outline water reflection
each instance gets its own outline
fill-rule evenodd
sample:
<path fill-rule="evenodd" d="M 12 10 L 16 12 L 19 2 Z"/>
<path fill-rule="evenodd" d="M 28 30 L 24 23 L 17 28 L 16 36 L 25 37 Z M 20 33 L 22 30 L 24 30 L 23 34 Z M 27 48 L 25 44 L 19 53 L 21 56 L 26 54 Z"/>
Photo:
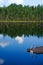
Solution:
<path fill-rule="evenodd" d="M 32 48 L 33 47 L 43 46 L 43 24 L 42 23 L 25 23 L 25 24 L 24 23 L 21 24 L 21 23 L 0 23 L 0 58 L 2 58 L 0 61 L 1 64 L 3 64 L 3 65 L 43 65 L 43 54 L 42 55 L 36 55 L 36 56 L 27 52 L 27 50 L 28 48 Z M 34 58 L 33 56 L 35 56 Z M 33 55 L 33 56 L 32 55 Z M 37 56 L 37 57 L 36 56 Z M 4 59 L 4 60 L 3 60 Z M 4 64 L 3 63 L 4 63 Z"/>
<path fill-rule="evenodd" d="M 5 36 L 2 34 L 0 34 L 0 47 L 4 48 L 11 44 L 11 42 L 9 41 L 14 40 L 12 41 L 17 41 L 18 44 L 22 44 L 24 40 L 24 35 L 20 36 L 15 36 L 17 37 L 12 38 L 7 35 Z"/>
<path fill-rule="evenodd" d="M 38 37 L 34 35 L 32 36 L 30 34 L 29 36 L 24 36 L 24 34 L 22 36 L 10 37 L 11 36 L 5 35 L 4 37 L 2 33 L 0 37 L 0 42 L 1 44 L 0 45 L 2 46 L 0 47 L 0 58 L 4 58 L 1 60 L 0 63 L 5 63 L 3 65 L 39 65 L 39 63 L 41 64 L 41 63 L 43 63 L 43 60 L 42 59 L 43 59 L 43 55 L 33 55 L 27 52 L 27 49 L 33 47 L 34 44 L 34 48 L 35 46 L 43 46 L 43 37 Z M 37 56 L 37 59 L 36 56 Z M 2 48 L 2 47 L 4 47 Z M 3 60 L 3 59 L 5 59 Z M 4 42 L 5 42 L 5 43 Z M 41 58 L 42 58 L 42 59 Z M 41 59 L 41 60 L 40 59 Z M 4 61 L 5 60 L 5 61 Z M 42 61 L 41 61 L 42 60 Z M 39 62 L 40 61 L 40 62 Z"/>
<path fill-rule="evenodd" d="M 10 42 L 5 41 L 5 36 L 2 34 L 0 34 L 0 47 L 4 48 L 5 47 L 10 44 L 8 43 Z"/>
<path fill-rule="evenodd" d="M 24 40 L 24 35 L 20 36 L 15 37 L 15 40 L 18 41 L 19 44 L 22 44 Z"/>
<path fill-rule="evenodd" d="M 2 59 L 0 59 L 0 65 L 3 64 L 4 64 L 5 61 Z"/>
<path fill-rule="evenodd" d="M 0 22 L 0 34 L 8 35 L 12 37 L 21 36 L 24 34 L 24 36 L 35 35 L 39 37 L 41 36 L 42 38 L 43 34 L 43 23 L 39 22 L 38 24 L 38 22 L 34 23 L 30 22 L 29 23 L 27 22 L 23 23 L 25 22 L 17 23 L 16 22 L 14 23 L 10 22 L 12 23 L 6 22 L 7 23 L 3 22 L 4 23 Z"/>
<path fill-rule="evenodd" d="M 9 44 L 6 42 L 0 42 L 0 46 L 3 48 L 7 46 Z"/>
<path fill-rule="evenodd" d="M 0 34 L 0 38 L 3 38 L 3 34 Z"/>
<path fill-rule="evenodd" d="M 0 34 L 0 45 L 2 48 L 7 47 L 7 46 L 13 44 L 14 43 L 23 44 L 25 43 L 29 45 L 27 46 L 32 48 L 34 45 L 34 47 L 38 46 L 42 46 L 43 45 L 43 41 L 42 43 L 43 40 L 43 37 L 38 37 L 34 35 L 33 36 L 29 35 L 30 36 L 24 36 L 24 33 L 22 36 L 18 36 L 14 37 L 13 38 L 7 35 L 4 36 L 3 34 Z M 30 47 L 30 45 L 31 45 L 31 46 Z M 13 42 L 13 43 L 12 43 L 12 42 Z"/>

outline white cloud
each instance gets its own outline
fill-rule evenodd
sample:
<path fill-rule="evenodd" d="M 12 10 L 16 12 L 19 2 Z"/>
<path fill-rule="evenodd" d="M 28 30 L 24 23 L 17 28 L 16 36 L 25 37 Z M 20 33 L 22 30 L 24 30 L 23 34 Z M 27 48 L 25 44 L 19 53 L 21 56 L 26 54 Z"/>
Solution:
<path fill-rule="evenodd" d="M 7 6 L 11 4 L 11 3 L 22 4 L 23 6 L 24 0 L 0 0 L 0 6 L 5 6 L 3 5 Z"/>
<path fill-rule="evenodd" d="M 24 40 L 24 35 L 21 36 L 23 37 L 18 36 L 15 38 L 16 42 L 17 40 L 19 44 L 22 44 Z"/>
<path fill-rule="evenodd" d="M 4 64 L 4 60 L 2 59 L 0 59 L 0 65 L 3 64 Z"/>
<path fill-rule="evenodd" d="M 4 3 L 4 0 L 0 0 L 0 6 L 2 7 Z"/>
<path fill-rule="evenodd" d="M 8 0 L 9 4 L 14 3 L 19 4 L 23 4 L 24 0 L 9 0 L 9 2 Z"/>
<path fill-rule="evenodd" d="M 0 0 L 0 3 L 3 3 L 3 0 Z"/>
<path fill-rule="evenodd" d="M 6 42 L 2 42 L 1 41 L 0 46 L 3 48 L 9 45 L 10 44 Z"/>

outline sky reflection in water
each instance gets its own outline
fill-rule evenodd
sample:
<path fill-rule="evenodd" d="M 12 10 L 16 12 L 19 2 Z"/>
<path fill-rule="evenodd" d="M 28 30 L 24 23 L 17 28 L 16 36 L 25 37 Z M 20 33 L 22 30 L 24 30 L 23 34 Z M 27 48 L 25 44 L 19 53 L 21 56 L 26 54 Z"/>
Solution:
<path fill-rule="evenodd" d="M 28 53 L 27 50 L 28 48 L 32 48 L 34 44 L 34 47 L 38 46 L 42 46 L 43 44 L 43 37 L 39 37 L 38 39 L 38 37 L 33 35 L 34 36 L 30 36 L 29 34 L 28 38 L 26 35 L 24 38 L 24 35 L 20 36 L 15 36 L 17 37 L 12 38 L 9 36 L 8 35 L 4 36 L 2 35 L 4 34 L 0 34 L 0 60 L 1 58 L 0 62 L 1 64 L 6 65 L 42 65 L 43 63 L 43 53 L 42 55 L 40 54 L 41 55 L 32 54 Z"/>

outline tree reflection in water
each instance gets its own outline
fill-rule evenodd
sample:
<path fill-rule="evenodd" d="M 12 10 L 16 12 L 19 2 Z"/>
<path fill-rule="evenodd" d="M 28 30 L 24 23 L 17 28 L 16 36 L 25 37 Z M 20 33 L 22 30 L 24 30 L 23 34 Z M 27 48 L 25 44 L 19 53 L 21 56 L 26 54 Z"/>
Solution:
<path fill-rule="evenodd" d="M 21 23 L 17 22 L 13 23 L 15 22 L 9 22 L 11 23 L 7 22 L 6 23 L 4 22 L 0 22 L 0 34 L 2 34 L 6 35 L 6 34 L 12 37 L 21 36 L 24 34 L 24 36 L 28 35 L 26 36 L 33 35 L 37 35 L 39 38 L 39 36 L 43 36 L 43 23 L 39 22 L 41 23 L 35 22 L 37 23 L 27 22 L 23 23 L 25 22 L 19 22 Z"/>

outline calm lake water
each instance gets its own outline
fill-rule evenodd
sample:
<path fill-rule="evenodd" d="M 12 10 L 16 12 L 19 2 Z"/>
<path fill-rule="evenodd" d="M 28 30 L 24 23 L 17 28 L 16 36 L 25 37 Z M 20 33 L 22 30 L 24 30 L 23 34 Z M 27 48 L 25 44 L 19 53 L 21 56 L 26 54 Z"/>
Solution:
<path fill-rule="evenodd" d="M 39 25 L 39 24 L 37 26 L 35 25 L 34 27 L 32 23 L 32 27 L 31 26 L 29 26 L 30 24 L 28 24 L 28 26 L 27 25 L 25 27 L 23 27 L 25 25 L 23 24 L 23 26 L 19 25 L 18 26 L 15 25 L 15 26 L 11 25 L 11 28 L 10 25 L 7 27 L 5 25 L 2 27 L 2 23 L 0 28 L 0 65 L 43 65 L 43 54 L 32 54 L 33 53 L 27 52 L 27 50 L 28 48 L 32 48 L 33 47 L 43 46 L 43 28 L 42 28 L 42 25 Z M 3 29 L 5 29 L 3 30 Z M 16 26 L 16 27 L 15 26 Z M 19 26 L 19 27 L 18 27 Z"/>

